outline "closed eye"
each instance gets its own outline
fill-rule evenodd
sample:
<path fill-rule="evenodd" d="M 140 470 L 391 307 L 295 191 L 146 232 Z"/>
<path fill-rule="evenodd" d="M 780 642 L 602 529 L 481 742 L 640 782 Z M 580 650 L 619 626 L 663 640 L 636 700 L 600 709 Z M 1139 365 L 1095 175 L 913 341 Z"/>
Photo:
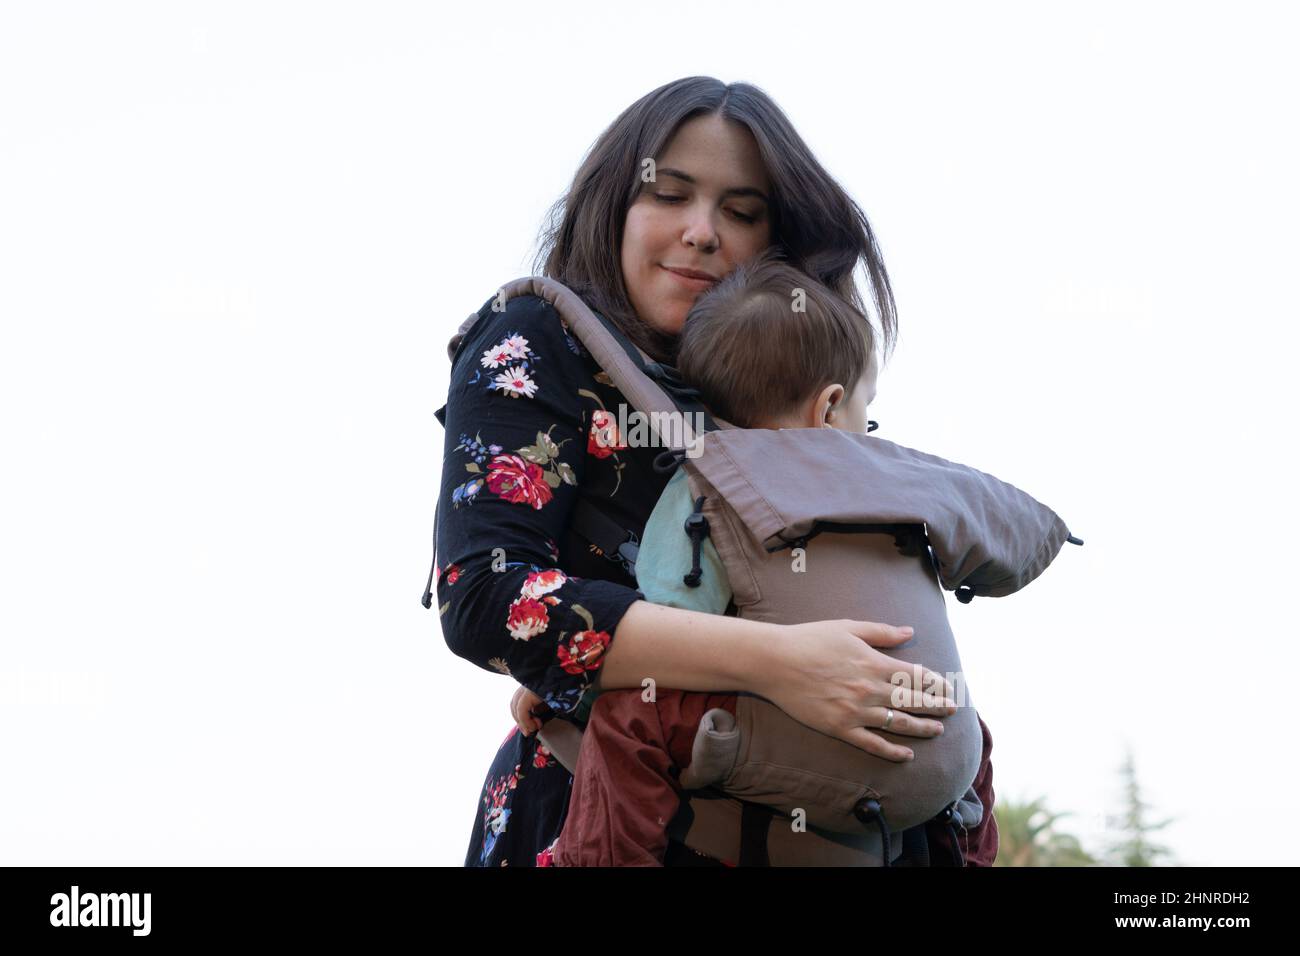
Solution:
<path fill-rule="evenodd" d="M 671 194 L 655 193 L 654 195 L 657 200 L 666 204 L 675 204 L 684 201 L 686 197 Z M 732 214 L 738 219 L 743 222 L 749 224 L 756 222 L 758 217 L 749 215 L 736 210 L 731 210 Z"/>

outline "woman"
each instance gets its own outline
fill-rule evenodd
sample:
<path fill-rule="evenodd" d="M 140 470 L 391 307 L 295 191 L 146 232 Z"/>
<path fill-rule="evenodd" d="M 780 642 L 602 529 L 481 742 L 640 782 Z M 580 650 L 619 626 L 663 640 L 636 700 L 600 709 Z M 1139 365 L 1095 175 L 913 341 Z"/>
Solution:
<path fill-rule="evenodd" d="M 523 295 L 482 316 L 463 341 L 453 368 L 448 403 L 438 414 L 447 431 L 434 577 L 442 627 L 450 649 L 480 666 L 508 674 L 538 694 L 555 713 L 570 713 L 597 677 L 603 689 L 639 686 L 648 675 L 664 688 L 759 693 L 807 725 L 889 759 L 905 760 L 907 751 L 869 731 L 885 725 L 895 661 L 875 649 L 906 641 L 901 622 L 824 621 L 786 627 L 654 605 L 644 600 L 627 568 L 570 527 L 580 495 L 619 526 L 640 532 L 668 478 L 651 467 L 659 448 L 625 446 L 616 431 L 620 393 L 542 299 Z M 676 336 L 695 297 L 733 269 L 772 244 L 860 306 L 852 271 L 861 260 L 870 278 L 888 352 L 897 333 L 888 277 L 865 215 L 824 171 L 776 105 L 756 87 L 693 76 L 665 85 L 634 103 L 599 137 L 554 213 L 539 259 L 540 272 L 569 286 L 656 360 L 671 364 Z M 466 859 L 468 866 L 542 865 L 562 826 L 572 777 L 532 735 L 514 727 L 497 754 L 485 783 Z M 934 734 L 953 701 L 920 696 L 892 717 L 891 732 L 923 738 Z M 966 833 L 962 849 L 972 864 L 991 865 L 997 832 L 987 811 L 984 825 Z M 993 791 L 987 750 L 975 787 L 990 810 Z M 708 864 L 673 846 L 667 862 Z"/>

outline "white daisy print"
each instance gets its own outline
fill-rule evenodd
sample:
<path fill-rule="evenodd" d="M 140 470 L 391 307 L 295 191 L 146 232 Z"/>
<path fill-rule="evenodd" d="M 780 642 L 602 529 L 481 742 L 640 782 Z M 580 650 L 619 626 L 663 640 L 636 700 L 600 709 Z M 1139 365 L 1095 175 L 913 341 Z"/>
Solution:
<path fill-rule="evenodd" d="M 484 352 L 481 358 L 481 365 L 486 368 L 498 368 L 518 360 L 525 359 L 531 354 L 527 339 L 516 334 L 508 337 L 494 347 Z"/>
<path fill-rule="evenodd" d="M 516 334 L 508 337 L 503 344 L 517 359 L 525 359 L 531 354 L 531 350 L 528 346 L 528 340 L 524 337 Z"/>
<path fill-rule="evenodd" d="M 515 366 L 496 376 L 490 387 L 504 392 L 512 397 L 533 397 L 537 389 L 537 385 L 527 374 L 522 366 Z"/>

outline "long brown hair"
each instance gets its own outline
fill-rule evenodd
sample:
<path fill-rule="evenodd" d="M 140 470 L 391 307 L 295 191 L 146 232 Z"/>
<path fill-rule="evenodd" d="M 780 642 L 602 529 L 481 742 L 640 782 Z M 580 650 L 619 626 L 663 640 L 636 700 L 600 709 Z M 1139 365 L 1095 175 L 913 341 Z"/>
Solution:
<path fill-rule="evenodd" d="M 825 170 L 773 100 L 759 88 L 746 83 L 726 84 L 712 77 L 693 76 L 673 81 L 647 94 L 628 107 L 598 137 L 579 168 L 568 191 L 549 209 L 533 271 L 571 287 L 594 309 L 610 318 L 628 337 L 658 361 L 673 361 L 678 339 L 641 321 L 631 306 L 620 268 L 621 244 L 627 212 L 640 190 L 641 160 L 658 157 L 680 125 L 695 116 L 715 114 L 744 125 L 755 138 L 772 186 L 769 205 L 773 245 L 792 262 L 866 313 L 853 273 L 859 261 L 864 263 L 881 327 L 886 355 L 897 339 L 897 318 L 892 289 L 874 233 L 863 211 Z"/>

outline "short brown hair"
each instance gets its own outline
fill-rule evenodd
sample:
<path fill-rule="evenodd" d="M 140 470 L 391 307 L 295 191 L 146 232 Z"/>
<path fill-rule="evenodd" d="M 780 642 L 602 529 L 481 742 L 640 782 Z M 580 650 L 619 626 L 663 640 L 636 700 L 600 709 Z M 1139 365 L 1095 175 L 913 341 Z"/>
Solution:
<path fill-rule="evenodd" d="M 674 362 L 683 381 L 699 390 L 702 402 L 718 417 L 742 428 L 760 427 L 758 423 L 781 418 L 828 384 L 841 383 L 851 393 L 868 367 L 874 344 L 873 329 L 861 310 L 788 261 L 774 248 L 739 266 L 698 299 L 684 322 Z M 801 297 L 804 311 L 795 311 Z"/>

